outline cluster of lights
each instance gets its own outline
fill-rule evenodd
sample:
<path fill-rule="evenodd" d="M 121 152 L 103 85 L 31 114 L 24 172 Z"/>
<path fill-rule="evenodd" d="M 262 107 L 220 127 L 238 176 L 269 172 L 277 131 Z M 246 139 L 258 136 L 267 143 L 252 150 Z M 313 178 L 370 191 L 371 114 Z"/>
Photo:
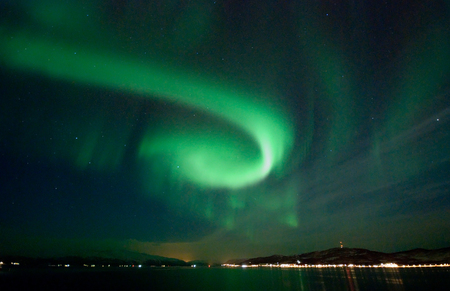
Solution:
<path fill-rule="evenodd" d="M 429 267 L 450 267 L 450 264 L 431 264 L 409 265 L 399 265 L 395 263 L 382 263 L 378 265 L 365 265 L 343 264 L 302 264 L 304 265 L 296 264 L 245 264 L 241 265 L 233 264 L 222 264 L 221 267 L 229 267 L 234 268 L 238 267 L 247 268 L 270 267 L 287 268 L 333 268 L 340 267 L 363 268 L 406 268 Z"/>
<path fill-rule="evenodd" d="M 66 267 L 66 268 L 70 267 L 70 264 L 59 264 L 53 265 L 55 264 L 50 264 L 47 266 L 52 267 Z"/>

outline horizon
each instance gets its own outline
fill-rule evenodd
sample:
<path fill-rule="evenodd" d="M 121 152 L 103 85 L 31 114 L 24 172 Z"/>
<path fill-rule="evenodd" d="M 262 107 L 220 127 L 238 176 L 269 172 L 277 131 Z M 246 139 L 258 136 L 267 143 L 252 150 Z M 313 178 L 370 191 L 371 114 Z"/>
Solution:
<path fill-rule="evenodd" d="M 194 262 L 210 264 L 211 265 L 226 264 L 230 261 L 237 261 L 270 258 L 275 256 L 280 257 L 286 257 L 307 255 L 308 254 L 325 252 L 336 249 L 360 250 L 390 255 L 400 253 L 407 253 L 418 250 L 423 251 L 438 251 L 446 249 L 450 251 L 450 246 L 437 249 L 429 249 L 417 248 L 405 250 L 397 252 L 380 252 L 378 251 L 355 247 L 335 247 L 327 249 L 295 254 L 275 254 L 263 256 L 235 258 L 229 258 L 229 259 L 220 261 L 216 260 L 204 260 L 200 259 L 188 260 L 183 260 L 179 258 L 167 257 L 157 255 L 126 251 L 127 253 L 125 257 L 115 251 L 101 251 L 103 254 L 96 253 L 93 255 L 88 256 L 76 255 L 54 256 L 32 256 L 0 254 L 0 258 L 9 257 L 28 258 L 40 260 L 47 259 L 61 259 L 73 257 L 83 259 L 99 259 L 108 260 L 108 259 L 125 261 L 131 262 L 135 261 L 138 263 L 144 263 L 150 260 L 164 260 L 164 259 L 180 261 L 186 263 L 190 263 Z M 115 256 L 111 254 L 115 252 Z M 436 261 L 436 257 L 432 260 Z M 142 257 L 143 254 L 145 258 Z"/>
<path fill-rule="evenodd" d="M 0 257 L 8 257 L 6 256 L 33 258 L 39 259 L 52 258 L 76 257 L 85 258 L 101 258 L 127 260 L 136 260 L 138 255 L 144 255 L 148 259 L 166 259 L 173 259 L 183 261 L 187 263 L 194 261 L 199 261 L 214 264 L 223 263 L 232 260 L 242 260 L 278 256 L 287 257 L 319 252 L 324 252 L 335 249 L 349 249 L 366 250 L 372 252 L 377 252 L 387 254 L 403 253 L 417 250 L 432 251 L 436 251 L 446 249 L 450 249 L 450 246 L 433 249 L 429 249 L 417 247 L 415 248 L 397 251 L 386 252 L 359 247 L 337 246 L 334 247 L 318 250 L 307 251 L 293 254 L 287 254 L 275 253 L 263 255 L 238 257 L 219 260 L 196 258 L 188 260 L 176 257 L 169 257 L 156 254 L 145 253 L 136 251 L 131 251 L 126 249 L 118 250 L 120 249 L 100 250 L 89 250 L 83 253 L 75 253 L 60 255 L 27 255 L 16 253 L 17 254 L 0 253 Z M 136 255 L 132 258 L 131 258 L 132 255 Z M 127 257 L 126 259 L 123 255 Z"/>
<path fill-rule="evenodd" d="M 437 249 L 450 246 L 450 85 L 450 5 L 442 1 L 429 5 L 417 0 L 406 3 L 295 1 L 281 4 L 271 1 L 248 2 L 199 0 L 166 2 L 83 0 L 76 2 L 18 0 L 0 2 L 0 68 L 2 98 L 0 140 L 0 252 L 28 254 L 62 254 L 125 250 L 186 260 L 220 260 L 277 253 L 296 254 L 343 245 L 393 253 L 414 248 Z"/>

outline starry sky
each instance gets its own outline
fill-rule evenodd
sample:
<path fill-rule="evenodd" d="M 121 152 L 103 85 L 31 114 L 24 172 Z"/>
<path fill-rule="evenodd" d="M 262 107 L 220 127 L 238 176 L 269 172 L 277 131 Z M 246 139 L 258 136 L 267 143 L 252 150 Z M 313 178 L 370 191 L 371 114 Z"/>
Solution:
<path fill-rule="evenodd" d="M 131 251 L 189 260 L 203 259 L 212 261 L 277 254 L 287 255 L 338 247 L 341 240 L 345 246 L 391 252 L 417 248 L 450 247 L 450 1 L 326 1 L 146 0 L 0 1 L 0 91 L 2 103 L 0 110 L 0 253 L 36 256 L 91 255 L 99 251 Z"/>

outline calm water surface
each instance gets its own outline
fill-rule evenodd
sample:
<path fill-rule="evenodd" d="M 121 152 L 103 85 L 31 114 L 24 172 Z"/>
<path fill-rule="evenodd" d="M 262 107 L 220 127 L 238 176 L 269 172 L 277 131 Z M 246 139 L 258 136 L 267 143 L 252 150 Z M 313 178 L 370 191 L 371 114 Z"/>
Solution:
<path fill-rule="evenodd" d="M 381 269 L 334 268 L 312 269 L 288 269 L 268 268 L 256 269 L 196 268 L 144 268 L 140 269 L 44 269 L 16 270 L 9 272 L 0 272 L 0 291 L 9 288 L 17 290 L 149 290 L 450 290 L 450 268 Z"/>

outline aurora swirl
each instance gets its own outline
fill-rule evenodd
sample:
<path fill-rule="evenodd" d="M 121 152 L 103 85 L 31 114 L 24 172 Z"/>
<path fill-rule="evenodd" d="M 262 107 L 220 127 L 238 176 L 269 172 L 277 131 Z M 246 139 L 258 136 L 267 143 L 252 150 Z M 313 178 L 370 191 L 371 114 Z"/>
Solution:
<path fill-rule="evenodd" d="M 154 61 L 143 62 L 126 55 L 114 54 L 82 41 L 76 42 L 70 41 L 66 43 L 52 38 L 37 38 L 26 32 L 15 31 L 15 33 L 3 31 L 2 48 L 0 52 L 1 59 L 12 68 L 36 73 L 53 79 L 90 85 L 133 93 L 137 93 L 146 98 L 154 98 L 183 105 L 223 120 L 238 128 L 246 138 L 238 138 L 225 132 L 209 134 L 203 134 L 187 128 L 180 132 L 165 128 L 156 135 L 148 134 L 142 139 L 137 158 L 150 160 L 156 155 L 164 154 L 171 157 L 169 163 L 175 165 L 181 178 L 202 187 L 234 189 L 253 184 L 265 178 L 275 169 L 281 169 L 289 154 L 293 144 L 293 129 L 285 111 L 266 102 L 272 96 L 259 96 L 246 89 L 227 84 L 221 84 L 210 78 L 198 75 Z"/>

